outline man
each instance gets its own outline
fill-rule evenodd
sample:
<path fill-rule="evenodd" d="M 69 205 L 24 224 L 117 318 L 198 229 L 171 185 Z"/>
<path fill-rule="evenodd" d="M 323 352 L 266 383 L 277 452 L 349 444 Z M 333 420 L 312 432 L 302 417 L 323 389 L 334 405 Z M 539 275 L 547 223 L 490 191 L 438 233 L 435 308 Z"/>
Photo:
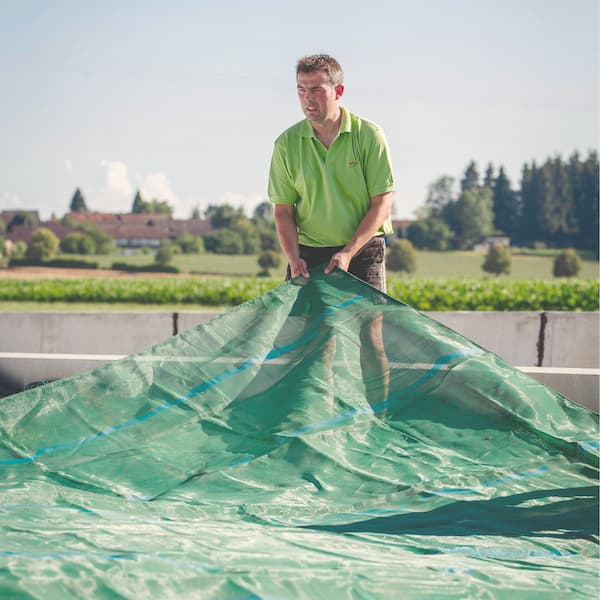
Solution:
<path fill-rule="evenodd" d="M 287 129 L 275 142 L 269 177 L 269 199 L 274 205 L 274 213 L 279 242 L 288 260 L 288 278 L 300 275 L 308 278 L 310 268 L 325 262 L 325 273 L 329 273 L 337 266 L 385 292 L 385 252 L 384 235 L 392 233 L 390 217 L 394 182 L 388 147 L 383 133 L 378 126 L 349 112 L 338 103 L 344 92 L 342 69 L 335 59 L 327 55 L 313 55 L 302 58 L 297 65 L 297 89 L 301 107 L 307 118 Z"/>

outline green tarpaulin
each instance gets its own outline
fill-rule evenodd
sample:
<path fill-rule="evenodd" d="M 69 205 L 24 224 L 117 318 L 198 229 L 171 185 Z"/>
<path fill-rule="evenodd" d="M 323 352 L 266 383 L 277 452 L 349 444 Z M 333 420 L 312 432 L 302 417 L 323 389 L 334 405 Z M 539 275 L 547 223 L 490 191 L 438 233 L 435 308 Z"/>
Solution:
<path fill-rule="evenodd" d="M 598 417 L 554 392 L 453 331 L 338 270 L 289 283 L 143 352 L 83 374 L 0 400 L 0 597 L 5 598 L 411 598 L 596 598 L 598 594 Z"/>

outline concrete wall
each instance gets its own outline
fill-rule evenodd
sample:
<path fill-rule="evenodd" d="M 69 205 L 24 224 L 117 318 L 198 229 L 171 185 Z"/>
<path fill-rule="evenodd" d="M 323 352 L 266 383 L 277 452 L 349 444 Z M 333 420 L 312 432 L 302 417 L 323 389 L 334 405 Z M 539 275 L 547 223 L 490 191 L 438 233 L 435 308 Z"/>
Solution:
<path fill-rule="evenodd" d="M 98 366 L 120 356 L 142 351 L 174 334 L 206 321 L 218 314 L 205 312 L 151 312 L 69 313 L 47 312 L 25 313 L 0 313 L 0 381 L 12 389 L 21 389 L 30 383 L 67 377 Z M 599 389 L 600 346 L 599 341 L 600 313 L 530 312 L 430 312 L 429 316 L 496 354 L 510 364 L 528 370 L 529 374 L 572 399 L 597 408 Z"/>

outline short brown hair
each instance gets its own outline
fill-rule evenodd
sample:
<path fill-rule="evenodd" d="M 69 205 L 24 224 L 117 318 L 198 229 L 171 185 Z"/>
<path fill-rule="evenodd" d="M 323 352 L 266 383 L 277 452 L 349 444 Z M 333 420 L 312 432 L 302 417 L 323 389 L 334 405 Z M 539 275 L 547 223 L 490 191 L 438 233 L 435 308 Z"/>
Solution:
<path fill-rule="evenodd" d="M 317 71 L 321 71 L 325 72 L 328 78 L 333 85 L 338 85 L 343 83 L 343 71 L 336 59 L 326 54 L 317 54 L 303 57 L 297 62 L 296 75 L 303 73 L 309 73 Z"/>

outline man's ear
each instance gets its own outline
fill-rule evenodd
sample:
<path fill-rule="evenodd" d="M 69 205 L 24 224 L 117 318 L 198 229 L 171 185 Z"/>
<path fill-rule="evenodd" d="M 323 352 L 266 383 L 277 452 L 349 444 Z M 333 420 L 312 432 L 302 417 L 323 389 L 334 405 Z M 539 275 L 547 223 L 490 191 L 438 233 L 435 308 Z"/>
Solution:
<path fill-rule="evenodd" d="M 336 100 L 337 100 L 342 96 L 344 91 L 344 86 L 341 84 L 339 84 L 334 87 L 336 94 Z"/>

